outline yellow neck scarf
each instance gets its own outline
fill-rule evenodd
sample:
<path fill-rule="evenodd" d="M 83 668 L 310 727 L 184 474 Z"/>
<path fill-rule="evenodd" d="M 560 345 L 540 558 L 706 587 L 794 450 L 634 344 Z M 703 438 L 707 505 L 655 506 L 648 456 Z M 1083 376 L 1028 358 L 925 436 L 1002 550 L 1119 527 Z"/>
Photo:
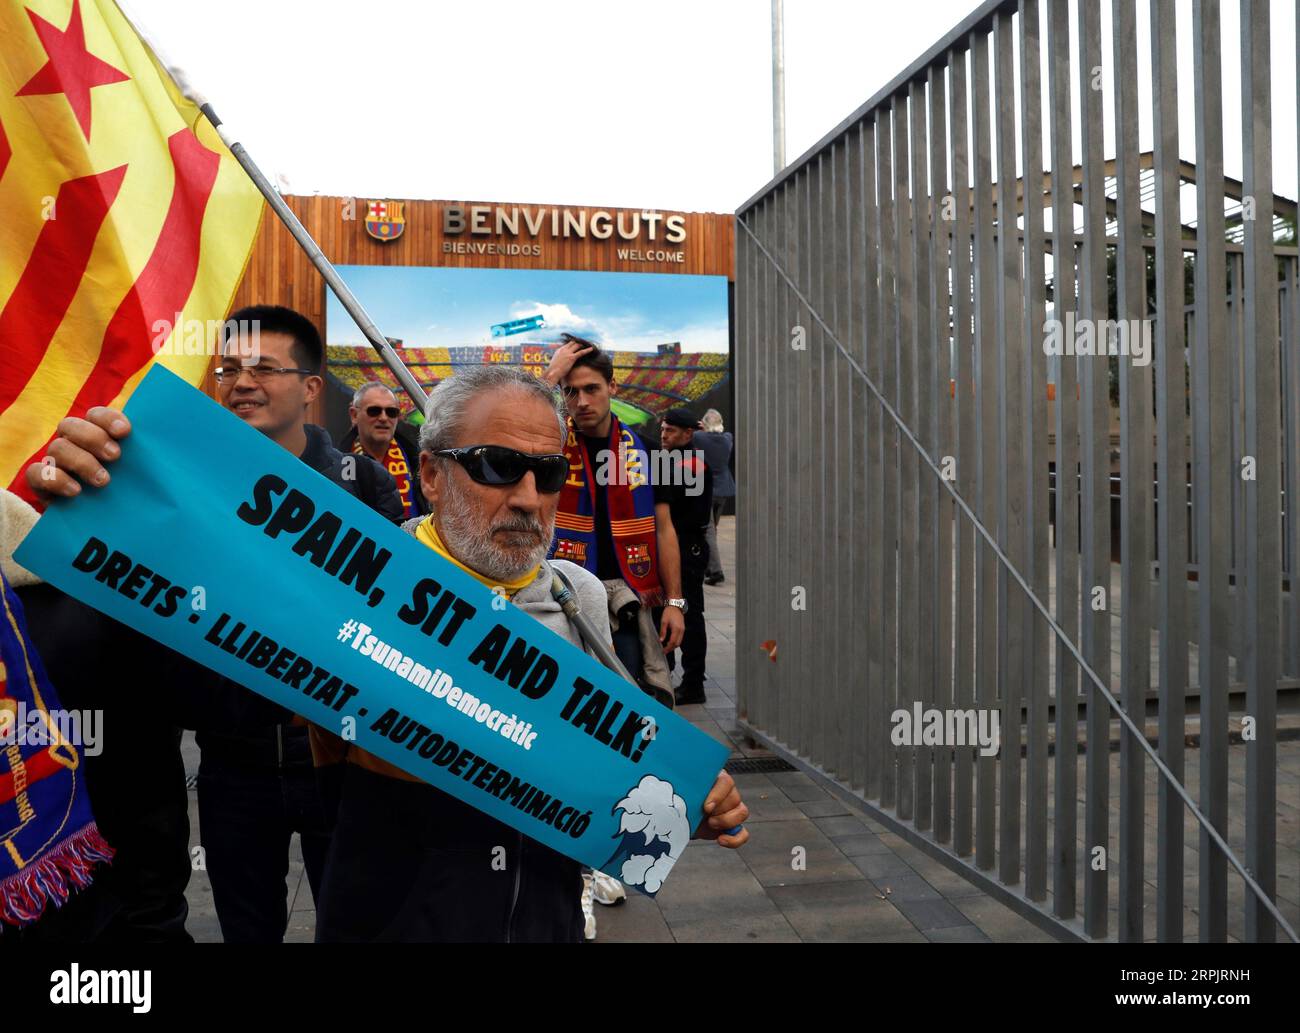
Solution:
<path fill-rule="evenodd" d="M 537 575 L 540 565 L 536 565 L 529 571 L 516 580 L 500 582 L 486 577 L 468 567 L 452 556 L 436 531 L 432 513 L 417 525 L 416 536 L 418 540 L 488 587 L 493 588 L 500 586 L 504 591 L 507 598 L 512 598 L 515 593 L 532 582 Z"/>

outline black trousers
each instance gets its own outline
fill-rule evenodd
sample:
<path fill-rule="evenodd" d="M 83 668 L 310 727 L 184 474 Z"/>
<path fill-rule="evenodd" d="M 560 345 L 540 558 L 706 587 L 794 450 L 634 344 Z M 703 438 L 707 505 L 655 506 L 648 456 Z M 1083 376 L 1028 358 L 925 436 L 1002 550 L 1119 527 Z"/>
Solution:
<path fill-rule="evenodd" d="M 305 868 L 314 899 L 318 901 L 330 834 L 310 758 L 305 728 L 285 728 L 285 763 L 280 767 L 252 765 L 205 740 L 198 775 L 200 838 L 224 942 L 253 943 L 281 943 L 289 922 L 287 876 L 292 833 L 300 834 Z"/>
<path fill-rule="evenodd" d="M 707 635 L 704 612 L 704 578 L 707 570 L 708 554 L 707 543 L 702 540 L 694 543 L 686 542 L 681 545 L 682 561 L 681 573 L 684 597 L 687 601 L 688 607 L 684 618 L 685 630 L 681 646 L 682 677 L 681 688 L 690 694 L 702 689 L 706 671 Z M 669 655 L 670 671 L 675 665 L 674 655 Z"/>
<path fill-rule="evenodd" d="M 582 884 L 578 864 L 428 784 L 387 777 L 346 762 L 341 778 L 341 799 L 317 913 L 316 942 L 581 942 L 583 925 L 580 903 Z"/>

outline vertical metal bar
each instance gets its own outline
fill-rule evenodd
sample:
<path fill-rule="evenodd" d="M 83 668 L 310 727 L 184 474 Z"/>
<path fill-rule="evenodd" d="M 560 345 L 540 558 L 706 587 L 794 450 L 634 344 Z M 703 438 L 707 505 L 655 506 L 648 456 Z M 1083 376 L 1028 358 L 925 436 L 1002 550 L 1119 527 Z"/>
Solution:
<path fill-rule="evenodd" d="M 1221 835 L 1227 840 L 1228 772 L 1228 563 L 1230 548 L 1229 439 L 1226 426 L 1230 410 L 1225 297 L 1226 278 L 1223 161 L 1223 127 L 1220 14 L 1218 0 L 1195 0 L 1193 7 L 1197 191 L 1197 242 L 1192 414 L 1196 425 L 1195 477 L 1198 543 L 1198 674 L 1201 723 L 1199 807 Z M 1199 843 L 1198 914 L 1200 942 L 1227 942 L 1227 863 L 1202 826 Z"/>
<path fill-rule="evenodd" d="M 944 66 L 934 64 L 928 72 L 931 191 L 930 195 L 931 245 L 932 378 L 930 392 L 934 408 L 934 454 L 941 466 L 952 457 L 953 400 L 950 393 L 952 356 L 950 323 L 951 295 L 948 272 L 951 220 L 946 213 L 951 212 L 947 164 L 947 134 Z M 934 594 L 937 609 L 932 651 L 936 661 L 934 703 L 942 712 L 952 707 L 953 633 L 952 629 L 953 549 L 953 526 L 954 506 L 947 493 L 935 482 L 937 567 Z M 951 839 L 951 743 L 946 743 L 933 754 L 933 828 L 936 841 L 947 842 Z"/>
<path fill-rule="evenodd" d="M 739 225 L 733 229 L 736 258 L 736 340 L 742 344 L 737 348 L 732 376 L 736 378 L 736 432 L 757 443 L 759 430 L 754 421 L 755 408 L 746 387 L 752 390 L 758 385 L 754 370 L 754 331 L 750 324 L 749 309 L 759 295 L 750 279 L 748 239 Z M 743 450 L 736 455 L 737 490 L 736 499 L 736 546 L 753 548 L 750 526 L 759 521 L 757 507 L 749 508 L 754 502 L 747 485 L 758 471 L 750 468 L 749 450 Z M 757 680 L 749 675 L 750 656 L 736 656 L 736 707 L 752 714 L 756 712 Z M 746 635 L 753 633 L 756 607 L 761 606 L 762 592 L 736 599 L 736 632 L 743 642 Z M 736 222 L 748 224 L 750 215 L 746 213 L 736 215 Z"/>
<path fill-rule="evenodd" d="M 911 348 L 913 404 L 909 422 L 921 445 L 932 452 L 930 428 L 933 400 L 930 393 L 931 372 L 935 358 L 931 349 L 931 291 L 928 164 L 925 83 L 917 78 L 912 82 L 909 101 L 913 260 L 915 295 L 915 317 Z M 923 713 L 931 708 L 934 698 L 934 669 L 933 641 L 935 618 L 933 584 L 935 564 L 933 524 L 937 501 L 937 483 L 910 445 L 906 448 L 915 477 L 916 515 L 913 564 L 916 574 L 913 589 L 915 624 L 914 684 L 909 695 L 921 702 Z M 920 728 L 914 728 L 915 828 L 931 829 L 932 809 L 932 748 L 924 743 Z"/>
<path fill-rule="evenodd" d="M 1246 418 L 1245 451 L 1255 462 L 1255 478 L 1245 482 L 1246 528 L 1246 713 L 1256 720 L 1256 740 L 1246 754 L 1246 863 L 1263 890 L 1272 898 L 1276 892 L 1277 759 L 1276 734 L 1279 632 L 1280 494 L 1277 274 L 1274 257 L 1270 67 L 1270 14 L 1268 0 L 1241 0 L 1241 53 L 1243 145 L 1243 198 L 1254 199 L 1254 218 L 1244 220 L 1245 307 L 1245 366 L 1243 380 Z M 1246 900 L 1245 931 L 1249 942 L 1275 942 L 1276 922 L 1253 894 Z"/>
<path fill-rule="evenodd" d="M 834 677 L 838 640 L 835 634 L 839 606 L 835 590 L 837 581 L 832 562 L 838 506 L 834 474 L 837 464 L 837 444 L 832 428 L 834 345 L 821 323 L 814 321 L 815 354 L 814 403 L 815 439 L 820 439 L 818 445 L 821 514 L 817 574 L 809 588 L 815 653 L 817 658 L 814 670 L 822 685 L 816 723 L 815 757 L 829 771 L 835 771 L 832 722 L 838 688 Z M 817 263 L 811 298 L 826 325 L 834 327 L 833 260 L 834 195 L 833 144 L 817 159 L 820 181 L 820 196 L 814 218 L 818 234 Z"/>
<path fill-rule="evenodd" d="M 852 718 L 849 704 L 856 670 L 849 662 L 859 626 L 854 620 L 852 573 L 857 513 L 853 504 L 853 473 L 856 430 L 849 391 L 850 378 L 856 377 L 832 341 L 827 344 L 827 375 L 833 385 L 831 430 L 835 457 L 834 478 L 834 522 L 828 543 L 832 593 L 829 610 L 836 615 L 834 639 L 827 644 L 834 660 L 832 675 L 836 698 L 831 731 L 834 769 L 845 784 L 851 783 L 851 762 L 848 739 Z M 848 155 L 852 133 L 851 129 L 832 148 L 832 184 L 835 208 L 831 227 L 833 234 L 833 277 L 830 287 L 833 303 L 832 325 L 845 348 L 853 348 L 849 302 L 853 289 L 848 260 L 848 238 L 851 213 L 848 209 Z"/>
<path fill-rule="evenodd" d="M 775 344 L 769 299 L 776 273 L 745 234 L 745 235 L 751 287 L 754 297 L 747 311 L 752 338 L 750 346 L 768 354 Z M 764 639 L 774 634 L 773 615 L 765 600 L 771 595 L 773 586 L 760 567 L 752 571 L 757 582 L 753 594 L 760 597 L 757 612 L 763 615 L 763 625 L 758 629 Z M 765 535 L 771 534 L 775 520 L 764 499 L 761 480 L 752 484 L 746 499 L 746 509 L 752 509 L 751 527 L 755 527 L 755 521 L 766 521 Z M 750 408 L 753 415 L 751 422 L 756 428 L 761 425 L 769 436 L 779 433 L 775 425 L 781 423 L 780 412 L 768 406 Z M 752 476 L 768 477 L 781 475 L 774 461 L 780 452 L 763 448 L 767 455 L 753 457 L 751 464 Z M 780 687 L 775 674 L 764 671 L 763 675 L 770 695 L 775 695 Z M 745 447 L 752 453 L 767 443 L 763 439 L 756 437 L 745 442 Z M 748 224 L 757 232 L 757 213 L 755 209 Z"/>
<path fill-rule="evenodd" d="M 1019 288 L 1022 276 L 1017 215 L 1019 184 L 1015 174 L 1015 95 L 1010 11 L 1002 10 L 995 16 L 993 42 L 995 54 L 993 95 L 995 112 L 994 145 L 997 178 L 996 297 L 997 396 L 998 400 L 997 536 L 1013 567 L 1023 572 L 1025 565 L 1022 533 L 1023 509 L 1023 465 L 1009 460 L 1009 453 L 1016 443 L 1023 413 L 1020 370 L 1024 357 L 1018 334 L 1021 303 Z M 1011 883 L 1019 880 L 1020 846 L 1020 733 L 1023 649 L 1020 592 L 1012 589 L 1008 569 L 1000 563 L 997 568 L 998 632 L 998 678 L 1002 744 L 999 760 L 999 870 L 1001 881 Z"/>
<path fill-rule="evenodd" d="M 1228 334 L 1229 390 L 1231 405 L 1231 459 L 1233 475 L 1229 479 L 1232 489 L 1231 523 L 1232 547 L 1229 566 L 1231 584 L 1235 587 L 1229 602 L 1232 673 L 1231 681 L 1244 681 L 1244 592 L 1245 520 L 1244 483 L 1240 475 L 1240 461 L 1244 453 L 1244 426 L 1242 374 L 1244 287 L 1244 256 L 1239 251 L 1228 255 L 1228 268 L 1230 276 Z"/>
<path fill-rule="evenodd" d="M 894 162 L 899 322 L 898 343 L 898 413 L 908 427 L 915 426 L 914 369 L 914 336 L 917 323 L 917 301 L 914 256 L 917 245 L 912 230 L 912 199 L 909 194 L 910 155 L 907 93 L 902 92 L 894 97 L 895 158 Z M 916 663 L 918 642 L 917 613 L 917 484 L 918 466 L 914 449 L 899 435 L 897 449 L 899 477 L 898 592 L 898 705 L 910 711 L 917 687 Z M 912 819 L 914 810 L 914 749 L 907 745 L 895 746 L 899 763 L 897 815 L 902 819 Z"/>
<path fill-rule="evenodd" d="M 1072 181 L 1071 77 L 1069 9 L 1066 4 L 1048 3 L 1048 25 L 1050 129 L 1053 239 L 1052 243 L 1053 317 L 1063 326 L 1076 312 L 1075 285 L 1074 207 Z M 1077 634 L 1079 610 L 1078 553 L 1078 504 L 1077 375 L 1074 357 L 1063 353 L 1056 362 L 1054 419 L 1055 443 L 1055 615 L 1058 623 L 1072 638 Z M 1057 639 L 1055 653 L 1055 741 L 1053 861 L 1053 910 L 1058 918 L 1075 918 L 1077 894 L 1077 723 L 1078 669 L 1062 642 Z"/>
<path fill-rule="evenodd" d="M 803 506 L 798 495 L 801 445 L 798 400 L 797 363 L 799 356 L 792 348 L 793 328 L 801 319 L 799 304 L 789 283 L 781 279 L 775 286 L 779 301 L 778 320 L 771 344 L 777 359 L 777 372 L 781 388 L 779 409 L 782 426 L 778 442 L 784 446 L 778 460 L 778 468 L 782 475 L 783 493 L 789 497 L 785 512 L 788 516 L 782 534 L 783 549 L 779 558 L 779 580 L 772 592 L 773 628 L 779 633 L 776 638 L 775 680 L 780 689 L 776 703 L 780 716 L 781 740 L 793 746 L 795 716 L 799 704 L 797 690 L 786 675 L 786 670 L 797 670 L 791 664 L 797 655 L 790 598 L 790 586 L 795 583 L 800 555 Z M 798 271 L 800 259 L 800 235 L 803 182 L 807 173 L 802 171 L 784 182 L 783 263 L 786 271 Z"/>
<path fill-rule="evenodd" d="M 868 561 L 870 554 L 867 513 L 868 451 L 874 444 L 867 421 L 867 390 L 863 378 L 849 374 L 849 416 L 844 432 L 851 441 L 851 482 L 853 519 L 850 524 L 852 624 L 849 632 L 851 709 L 847 717 L 850 757 L 849 785 L 865 791 L 867 783 L 867 757 L 870 722 L 868 703 L 869 661 L 867 636 L 862 633 L 868 619 Z M 851 333 L 845 343 L 860 364 L 866 370 L 867 316 L 874 306 L 872 295 L 874 275 L 867 263 L 867 228 L 870 206 L 865 198 L 864 183 L 868 126 L 864 121 L 848 132 L 847 173 L 848 270 L 845 278 L 850 297 Z"/>
<path fill-rule="evenodd" d="M 802 745 L 802 715 L 807 703 L 801 694 L 802 680 L 797 676 L 803 669 L 803 634 L 791 604 L 792 587 L 805 579 L 809 515 L 804 499 L 806 464 L 798 462 L 793 448 L 789 457 L 789 488 L 796 501 L 790 508 L 792 517 L 789 556 L 784 584 L 778 586 L 781 636 L 777 641 L 784 739 L 792 750 L 799 751 Z M 809 170 L 805 165 L 789 182 L 792 195 L 789 229 L 789 261 L 786 268 L 792 282 L 786 296 L 786 310 L 789 323 L 787 340 L 774 342 L 784 360 L 786 371 L 785 380 L 792 404 L 786 407 L 787 423 L 792 429 L 792 440 L 801 444 L 808 440 L 803 379 L 806 352 L 795 350 L 796 328 L 808 323 L 804 308 L 793 288 L 802 289 L 807 252 L 806 242 Z"/>
<path fill-rule="evenodd" d="M 1289 262 L 1290 331 L 1285 349 L 1289 389 L 1284 396 L 1288 400 L 1283 417 L 1286 429 L 1287 451 L 1287 475 L 1286 494 L 1288 519 L 1289 593 L 1288 637 L 1289 641 L 1289 673 L 1294 677 L 1300 677 L 1300 252 Z M 1297 177 L 1295 197 L 1300 200 L 1300 62 L 1296 63 L 1296 145 Z M 1296 0 L 1292 49 L 1300 52 L 1300 0 Z M 1300 248 L 1300 211 L 1297 211 L 1293 244 Z"/>
<path fill-rule="evenodd" d="M 813 748 L 812 724 L 815 713 L 816 684 L 805 686 L 798 676 L 810 673 L 815 659 L 808 638 L 806 610 L 796 610 L 791 598 L 791 638 L 793 666 L 787 676 L 788 691 L 799 694 L 795 701 L 791 744 L 797 752 L 808 755 Z M 820 515 L 814 493 L 815 464 L 799 464 L 800 536 L 798 561 L 789 590 L 792 594 L 797 586 L 805 592 L 813 577 L 820 543 L 818 538 Z M 811 443 L 814 431 L 813 407 L 816 400 L 812 388 L 811 354 L 816 347 L 815 324 L 805 304 L 801 301 L 798 308 L 801 348 L 793 353 L 796 381 L 799 386 L 799 411 L 797 417 L 801 443 Z M 816 164 L 810 162 L 800 175 L 800 206 L 798 222 L 799 250 L 799 273 L 797 284 L 805 298 L 809 298 L 814 258 L 813 221 L 819 197 Z"/>
<path fill-rule="evenodd" d="M 1110 684 L 1110 600 L 1109 429 L 1108 360 L 1095 355 L 1085 358 L 1081 371 L 1082 401 L 1081 440 L 1083 528 L 1081 586 L 1083 590 L 1082 652 L 1104 683 Z M 1079 80 L 1082 135 L 1084 224 L 1080 314 L 1091 322 L 1094 333 L 1107 317 L 1105 216 L 1101 71 L 1102 65 L 1099 0 L 1079 0 L 1080 71 Z M 1089 863 L 1085 864 L 1084 921 L 1086 934 L 1097 939 L 1106 936 L 1108 923 L 1108 866 L 1091 863 L 1096 850 L 1109 854 L 1109 707 L 1094 689 L 1087 694 L 1087 723 L 1085 842 Z M 1103 605 L 1097 606 L 1099 588 Z"/>
<path fill-rule="evenodd" d="M 1144 726 L 1151 653 L 1149 541 L 1147 535 L 1151 480 L 1151 387 L 1149 358 L 1142 365 L 1120 356 L 1121 449 L 1121 684 L 1123 705 L 1140 727 Z M 1116 315 L 1125 334 L 1117 343 L 1140 344 L 1147 324 L 1142 308 L 1145 273 L 1139 167 L 1136 0 L 1112 0 L 1117 178 Z M 1144 941 L 1145 752 L 1130 734 L 1121 730 L 1120 773 L 1118 936 L 1123 943 Z"/>
<path fill-rule="evenodd" d="M 980 518 L 986 527 L 996 526 L 998 476 L 996 322 L 996 257 L 993 250 L 993 227 L 989 50 L 991 40 L 987 33 L 975 31 L 971 40 L 973 63 L 972 83 L 975 208 L 973 219 L 975 232 L 974 279 L 977 389 L 979 401 L 978 429 Z M 989 547 L 981 541 L 978 585 L 976 702 L 982 711 L 996 707 L 998 678 L 997 659 L 997 557 Z M 995 861 L 996 764 L 994 758 L 981 753 L 977 761 L 976 867 L 991 869 Z"/>
<path fill-rule="evenodd" d="M 978 508 L 978 455 L 976 451 L 976 405 L 972 324 L 971 198 L 968 156 L 968 100 L 966 51 L 958 46 L 949 56 L 953 200 L 953 333 L 957 364 L 954 396 L 960 429 L 955 484 L 965 500 Z M 959 514 L 956 527 L 957 599 L 955 617 L 957 625 L 954 670 L 954 708 L 960 711 L 971 709 L 975 696 L 975 581 L 976 541 L 973 526 Z M 954 812 L 953 851 L 960 857 L 969 856 L 972 850 L 973 802 L 972 790 L 973 758 L 970 749 L 960 748 L 954 753 Z"/>
<path fill-rule="evenodd" d="M 785 287 L 776 270 L 764 256 L 756 253 L 754 259 L 764 267 L 764 294 L 765 344 L 762 366 L 767 380 L 758 398 L 767 422 L 765 469 L 768 477 L 759 487 L 769 498 L 765 507 L 768 524 L 762 539 L 768 556 L 774 559 L 784 554 L 789 483 L 784 451 L 788 434 L 788 396 L 779 369 Z M 780 727 L 780 701 L 778 671 L 760 652 L 761 643 L 775 638 L 779 619 L 773 602 L 780 597 L 780 568 L 776 563 L 763 564 L 766 576 L 761 611 L 765 618 L 759 634 L 738 638 L 739 651 L 750 657 L 751 664 L 759 673 L 760 684 L 764 685 L 761 727 L 773 731 Z M 788 265 L 785 228 L 790 197 L 785 185 L 774 192 L 772 213 L 768 228 L 773 253 L 783 265 Z M 780 485 L 782 490 L 772 491 L 763 490 L 770 484 Z"/>
<path fill-rule="evenodd" d="M 745 384 L 753 376 L 755 389 L 765 382 L 760 373 L 767 327 L 761 326 L 765 292 L 759 284 L 765 270 L 755 263 L 756 249 L 744 231 L 737 228 L 736 237 L 738 317 L 737 350 L 740 367 L 737 371 L 737 384 Z M 755 404 L 743 388 L 737 394 L 738 401 L 743 400 L 742 416 L 736 428 L 737 439 L 745 443 L 737 455 L 738 486 L 761 483 L 752 481 L 769 473 L 770 455 L 763 438 L 770 432 L 771 412 Z M 751 542 L 762 539 L 770 519 L 766 511 L 767 502 L 756 490 L 740 492 L 737 508 L 737 555 L 753 554 L 739 552 L 742 537 L 749 549 L 755 548 Z M 767 584 L 755 584 L 745 596 L 744 612 L 755 614 L 755 620 L 741 620 L 742 608 L 738 599 L 737 618 L 739 635 L 754 634 L 754 627 L 762 627 L 763 599 L 769 593 Z M 737 702 L 753 716 L 761 713 L 757 677 L 745 685 L 737 684 Z M 755 206 L 740 218 L 751 231 L 756 231 L 759 208 Z M 738 657 L 737 679 L 749 674 L 751 657 Z M 761 567 L 753 572 L 756 580 L 762 579 L 763 573 Z"/>
<path fill-rule="evenodd" d="M 881 639 L 883 706 L 879 730 L 882 755 L 881 802 L 884 807 L 895 807 L 898 799 L 897 753 L 892 743 L 890 718 L 899 701 L 897 644 L 898 632 L 898 435 L 891 419 L 880 409 L 882 467 L 883 465 L 880 600 L 882 608 Z M 881 297 L 884 314 L 884 331 L 881 340 L 880 388 L 893 407 L 898 408 L 897 355 L 901 306 L 898 273 L 903 254 L 898 242 L 894 195 L 896 187 L 893 165 L 896 104 L 889 109 L 882 105 L 877 122 L 877 161 L 880 198 L 881 266 Z"/>
<path fill-rule="evenodd" d="M 1180 219 L 1176 48 L 1176 15 L 1173 0 L 1151 0 L 1152 73 L 1154 104 L 1156 255 L 1156 292 L 1155 359 L 1160 373 L 1156 381 L 1158 501 L 1157 516 L 1160 615 L 1159 744 L 1161 757 L 1181 782 L 1184 768 L 1185 699 L 1188 677 L 1186 621 L 1187 574 L 1186 460 L 1186 375 L 1183 310 L 1185 289 Z M 1157 936 L 1163 942 L 1181 942 L 1183 911 L 1183 806 L 1166 778 L 1158 781 Z"/>
<path fill-rule="evenodd" d="M 1283 615 L 1285 630 L 1285 661 L 1281 672 L 1294 678 L 1300 674 L 1300 584 L 1297 580 L 1297 554 L 1300 549 L 1300 515 L 1297 511 L 1296 501 L 1300 496 L 1300 376 L 1297 361 L 1300 357 L 1300 287 L 1297 281 L 1300 258 L 1292 257 L 1284 263 L 1283 313 L 1285 324 L 1282 334 L 1283 396 L 1284 469 L 1286 478 L 1283 489 L 1285 505 L 1284 543 L 1283 547 L 1289 599 Z"/>
<path fill-rule="evenodd" d="M 882 799 L 882 767 L 888 752 L 887 729 L 889 724 L 884 702 L 883 661 L 883 591 L 881 577 L 884 550 L 883 459 L 882 409 L 872 394 L 866 401 L 867 528 L 864 549 L 869 555 L 867 582 L 868 586 L 865 633 L 868 655 L 867 753 L 866 798 Z M 867 326 L 865 370 L 874 383 L 882 386 L 881 365 L 886 332 L 886 290 L 882 266 L 881 240 L 886 221 L 880 216 L 887 179 L 877 177 L 879 147 L 878 128 L 884 115 L 879 113 L 864 123 L 864 168 L 863 189 L 865 200 L 865 299 Z"/>
<path fill-rule="evenodd" d="M 1011 11 L 1003 9 L 995 17 L 996 71 L 997 231 L 997 378 L 1000 403 L 998 418 L 998 540 L 1010 561 L 1022 574 L 1029 565 L 1025 529 L 1026 472 L 1023 463 L 1007 461 L 1025 429 L 1025 385 L 1021 285 L 1024 274 L 1018 229 L 1017 202 L 1014 42 Z M 1025 690 L 1026 654 L 1024 637 L 1026 600 L 1018 586 L 1013 588 L 1006 568 L 999 563 L 998 576 L 1001 721 L 999 844 L 999 879 L 1007 884 L 1020 880 L 1021 708 Z"/>
<path fill-rule="evenodd" d="M 833 690 L 829 677 L 829 662 L 823 630 L 830 620 L 827 580 L 827 550 L 830 506 L 827 497 L 829 485 L 827 452 L 825 367 L 827 349 L 831 346 L 821 325 L 810 313 L 807 325 L 808 348 L 803 358 L 808 369 L 810 433 L 807 439 L 821 460 L 810 464 L 810 486 L 802 501 L 813 510 L 810 547 L 810 561 L 801 587 L 805 589 L 807 608 L 799 613 L 802 637 L 808 646 L 808 665 L 802 669 L 811 673 L 810 704 L 806 710 L 806 753 L 823 765 L 826 757 L 826 715 Z M 826 319 L 826 210 L 830 195 L 825 152 L 810 162 L 812 199 L 808 213 L 810 262 L 806 293 L 811 310 L 820 312 Z"/>
<path fill-rule="evenodd" d="M 1046 297 L 1043 209 L 1043 147 L 1039 0 L 1021 0 L 1019 7 L 1021 91 L 1020 102 L 1024 228 L 1024 296 L 1022 337 L 1026 351 L 1026 424 L 1022 439 L 1026 463 L 1025 531 L 1029 577 L 1039 598 L 1048 601 L 1050 588 L 1048 565 L 1046 357 L 1043 346 Z M 1048 651 L 1050 631 L 1031 606 L 1025 605 L 1027 728 L 1025 806 L 1025 893 L 1029 900 L 1045 901 L 1047 885 L 1048 754 Z"/>

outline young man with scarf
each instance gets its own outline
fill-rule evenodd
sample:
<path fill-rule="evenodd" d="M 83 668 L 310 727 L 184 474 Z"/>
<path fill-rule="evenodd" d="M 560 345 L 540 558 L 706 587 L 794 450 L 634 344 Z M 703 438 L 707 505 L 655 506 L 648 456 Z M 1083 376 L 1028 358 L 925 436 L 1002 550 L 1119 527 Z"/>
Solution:
<path fill-rule="evenodd" d="M 551 555 L 577 563 L 598 576 L 607 585 L 622 580 L 644 609 L 663 609 L 657 621 L 659 641 L 666 652 L 678 648 L 684 635 L 686 601 L 682 592 L 679 546 L 670 513 L 670 495 L 666 486 L 651 484 L 648 452 L 639 437 L 613 414 L 611 400 L 618 393 L 611 357 L 589 341 L 565 333 L 565 342 L 555 353 L 543 378 L 550 384 L 562 386 L 570 414 L 564 451 L 571 471 L 561 494 Z M 645 660 L 636 621 L 623 620 L 613 635 L 616 652 L 626 668 L 639 679 Z"/>
<path fill-rule="evenodd" d="M 385 469 L 394 480 L 403 506 L 403 520 L 426 514 L 429 510 L 418 483 L 419 451 L 415 428 L 401 418 L 401 408 L 393 391 L 379 381 L 370 381 L 361 385 L 354 394 L 349 410 L 352 426 L 338 446 L 347 453 L 367 455 Z"/>
<path fill-rule="evenodd" d="M 281 942 L 288 923 L 287 876 L 291 836 L 297 831 L 313 896 L 318 896 L 330 834 L 332 791 L 323 794 L 316 780 L 307 726 L 287 710 L 191 662 L 192 673 L 175 679 L 176 695 L 189 705 L 184 725 L 195 728 L 201 755 L 198 783 L 200 834 L 219 923 L 226 942 Z M 323 349 L 318 330 L 304 315 L 280 306 L 252 306 L 230 314 L 217 375 L 220 401 L 227 409 L 391 521 L 401 520 L 401 506 L 391 477 L 367 456 L 343 456 L 323 428 L 305 422 L 307 405 L 321 392 Z M 83 419 L 66 417 L 48 451 L 54 465 L 31 464 L 26 481 L 38 496 L 76 496 L 85 484 L 101 489 L 111 481 L 105 466 L 122 454 L 117 440 L 129 435 L 129 421 L 117 410 L 94 406 Z M 141 654 L 138 667 L 147 670 L 148 653 Z"/>
<path fill-rule="evenodd" d="M 671 516 L 669 486 L 651 484 L 650 455 L 638 436 L 613 414 L 611 402 L 617 391 L 612 359 L 591 341 L 563 333 L 564 344 L 554 353 L 543 380 L 563 388 L 569 412 L 564 452 L 571 470 L 560 495 L 554 538 L 549 555 L 574 562 L 595 574 L 605 585 L 619 622 L 612 638 L 618 658 L 643 688 L 671 707 L 673 699 L 666 672 L 659 692 L 645 678 L 646 667 L 662 658 L 647 656 L 647 649 L 656 650 L 653 633 L 643 638 L 642 630 L 658 609 L 658 644 L 665 653 L 676 649 L 684 637 L 687 602 L 682 593 L 679 545 Z M 584 889 L 583 907 L 590 939 L 596 934 L 590 900 L 612 907 L 627 897 L 621 883 L 603 873 L 592 872 Z M 620 603 L 626 585 L 639 607 Z"/>

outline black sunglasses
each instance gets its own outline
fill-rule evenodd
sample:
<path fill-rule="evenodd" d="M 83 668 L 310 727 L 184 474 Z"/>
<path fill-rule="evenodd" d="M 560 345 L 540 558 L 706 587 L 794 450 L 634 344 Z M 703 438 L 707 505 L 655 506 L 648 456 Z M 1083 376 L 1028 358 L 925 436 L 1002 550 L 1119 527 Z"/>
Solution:
<path fill-rule="evenodd" d="M 451 458 L 464 468 L 471 478 L 481 484 L 496 486 L 515 484 L 529 471 L 533 472 L 538 492 L 549 494 L 559 492 L 567 479 L 569 468 L 568 459 L 562 454 L 529 455 L 507 447 L 490 445 L 478 445 L 460 448 L 441 449 L 432 453 L 437 456 Z"/>
<path fill-rule="evenodd" d="M 376 418 L 382 413 L 386 414 L 390 419 L 397 419 L 400 415 L 401 409 L 395 406 L 391 407 L 387 407 L 376 405 L 370 405 L 365 410 L 366 415 L 371 418 Z"/>

